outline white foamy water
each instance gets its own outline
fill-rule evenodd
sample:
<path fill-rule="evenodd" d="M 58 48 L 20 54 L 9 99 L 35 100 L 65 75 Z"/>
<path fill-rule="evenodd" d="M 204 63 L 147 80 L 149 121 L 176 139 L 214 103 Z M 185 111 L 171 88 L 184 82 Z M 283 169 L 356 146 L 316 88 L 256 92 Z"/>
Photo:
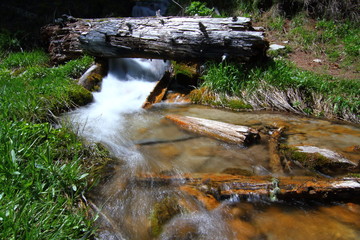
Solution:
<path fill-rule="evenodd" d="M 137 112 L 142 111 L 141 107 L 147 97 L 168 66 L 168 64 L 162 60 L 132 59 L 111 59 L 109 63 L 109 73 L 103 80 L 101 87 L 101 91 L 94 93 L 94 102 L 86 107 L 80 108 L 74 111 L 69 114 L 71 123 L 77 129 L 78 134 L 91 141 L 100 142 L 108 146 L 115 156 L 119 157 L 139 155 L 132 150 L 133 146 L 129 142 L 126 136 L 126 132 L 123 128 L 126 115 Z"/>

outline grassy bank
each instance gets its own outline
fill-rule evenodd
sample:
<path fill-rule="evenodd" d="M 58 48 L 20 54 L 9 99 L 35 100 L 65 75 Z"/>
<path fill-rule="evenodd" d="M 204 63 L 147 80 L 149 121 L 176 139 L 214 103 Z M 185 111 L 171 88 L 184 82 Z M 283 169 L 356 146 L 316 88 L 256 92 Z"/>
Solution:
<path fill-rule="evenodd" d="M 234 109 L 269 109 L 289 111 L 314 116 L 340 119 L 349 121 L 359 123 L 360 95 L 360 80 L 339 79 L 328 75 L 320 75 L 309 71 L 301 70 L 287 60 L 282 59 L 278 59 L 259 65 L 240 65 L 233 63 L 210 64 L 206 73 L 203 78 L 203 82 L 200 89 L 193 91 L 191 95 L 193 101 L 197 103 L 202 103 Z"/>
<path fill-rule="evenodd" d="M 251 17 L 254 25 L 263 26 L 269 43 L 279 43 L 285 45 L 284 49 L 267 52 L 271 59 L 267 62 L 246 64 L 236 63 L 206 63 L 206 71 L 199 89 L 193 91 L 191 97 L 194 102 L 236 109 L 267 109 L 287 111 L 313 116 L 339 119 L 359 123 L 360 91 L 359 73 L 360 69 L 360 43 L 357 37 L 360 33 L 358 4 L 350 1 L 272 1 L 262 0 L 258 1 L 234 0 L 221 3 L 210 1 L 200 3 L 183 0 L 185 14 L 191 15 L 207 13 L 213 15 L 231 16 L 236 15 Z"/>
<path fill-rule="evenodd" d="M 48 57 L 43 51 L 34 51 L 29 52 L 7 53 L 3 55 L 0 62 L 0 165 L 0 239 L 75 239 L 86 238 L 93 234 L 92 221 L 87 217 L 86 208 L 83 202 L 83 195 L 91 183 L 89 176 L 91 165 L 99 161 L 105 153 L 94 146 L 85 145 L 75 134 L 65 127 L 55 128 L 53 124 L 57 122 L 55 116 L 77 105 L 82 105 L 92 100 L 92 94 L 75 84 L 72 78 L 76 77 L 86 69 L 92 61 L 88 56 L 57 67 L 48 67 Z"/>

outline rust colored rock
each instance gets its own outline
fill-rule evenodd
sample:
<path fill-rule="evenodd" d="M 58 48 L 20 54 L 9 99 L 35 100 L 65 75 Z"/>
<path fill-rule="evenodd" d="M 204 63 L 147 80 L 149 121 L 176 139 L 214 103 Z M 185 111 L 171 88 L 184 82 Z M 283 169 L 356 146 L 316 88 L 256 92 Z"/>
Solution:
<path fill-rule="evenodd" d="M 194 187 L 188 186 L 184 185 L 186 186 L 181 186 L 180 189 L 183 192 L 193 197 L 203 204 L 202 205 L 208 210 L 211 210 L 217 208 L 220 204 L 213 196 L 209 194 L 205 194 L 205 193 L 199 190 Z"/>
<path fill-rule="evenodd" d="M 250 144 L 255 143 L 261 138 L 257 130 L 244 126 L 237 125 L 206 119 L 187 116 L 173 115 L 167 115 L 166 118 L 172 121 L 182 128 L 188 131 L 213 138 L 230 143 L 241 144 Z"/>

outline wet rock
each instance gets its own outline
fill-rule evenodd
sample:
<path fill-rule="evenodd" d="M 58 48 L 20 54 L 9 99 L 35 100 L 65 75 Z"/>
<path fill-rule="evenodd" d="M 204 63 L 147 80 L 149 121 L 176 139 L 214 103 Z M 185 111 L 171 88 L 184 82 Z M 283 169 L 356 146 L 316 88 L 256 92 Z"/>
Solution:
<path fill-rule="evenodd" d="M 78 83 L 80 85 L 90 91 L 98 91 L 100 90 L 100 86 L 103 78 L 106 74 L 107 70 L 107 62 L 105 61 L 101 61 L 93 65 L 79 78 Z"/>
<path fill-rule="evenodd" d="M 177 197 L 172 196 L 171 197 L 167 197 L 165 198 L 161 201 L 155 204 L 151 213 L 150 218 L 150 232 L 152 236 L 157 236 L 161 233 L 163 225 L 167 223 L 173 217 L 181 212 L 181 209 L 176 198 Z"/>
<path fill-rule="evenodd" d="M 204 193 L 205 192 L 200 191 L 194 187 L 186 186 L 181 186 L 180 189 L 183 192 L 193 197 L 203 205 L 207 210 L 211 210 L 217 208 L 220 204 L 212 195 Z"/>
<path fill-rule="evenodd" d="M 250 171 L 245 169 L 237 168 L 227 168 L 225 169 L 221 172 L 221 173 L 233 175 L 251 176 L 255 175 Z"/>
<path fill-rule="evenodd" d="M 333 151 L 312 146 L 305 146 L 287 147 L 282 146 L 281 150 L 284 156 L 289 160 L 295 161 L 302 165 L 302 166 L 311 170 L 315 170 L 327 174 L 332 175 L 342 173 L 349 171 L 353 171 L 357 166 L 357 164 L 345 158 L 339 154 Z"/>

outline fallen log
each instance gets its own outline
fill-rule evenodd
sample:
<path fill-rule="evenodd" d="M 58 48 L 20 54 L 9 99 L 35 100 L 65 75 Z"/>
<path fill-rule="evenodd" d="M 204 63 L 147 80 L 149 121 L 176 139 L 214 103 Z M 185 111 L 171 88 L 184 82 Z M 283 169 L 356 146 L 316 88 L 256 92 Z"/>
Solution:
<path fill-rule="evenodd" d="M 89 55 L 108 58 L 120 57 L 166 59 L 173 59 L 177 61 L 206 60 L 220 60 L 224 58 L 248 61 L 254 58 L 262 58 L 265 54 L 269 44 L 264 38 L 264 32 L 256 31 L 252 28 L 250 19 L 242 17 L 232 18 L 186 17 L 143 17 L 141 18 L 117 18 L 89 19 L 69 18 L 57 24 L 51 24 L 43 27 L 41 31 L 44 41 L 48 42 L 51 59 L 55 62 L 62 62 L 80 56 L 85 50 Z"/>
<path fill-rule="evenodd" d="M 165 95 L 169 85 L 171 78 L 171 73 L 170 71 L 166 71 L 164 75 L 157 83 L 153 90 L 149 95 L 142 106 L 142 108 L 147 109 L 151 108 L 153 104 L 161 102 Z"/>
<path fill-rule="evenodd" d="M 311 199 L 324 200 L 338 200 L 342 199 L 353 200 L 359 200 L 360 196 L 360 178 L 351 177 L 345 178 L 339 178 L 333 179 L 302 176 L 282 177 L 274 178 L 270 176 L 244 176 L 224 174 L 194 173 L 179 175 L 162 175 L 142 174 L 132 179 L 131 184 L 135 183 L 139 186 L 163 186 L 167 185 L 178 186 L 188 186 L 195 187 L 204 193 L 213 195 L 217 200 L 227 199 L 233 196 L 247 198 L 253 196 L 263 197 L 268 199 L 275 194 L 277 199 L 284 200 L 300 199 L 301 200 Z"/>
<path fill-rule="evenodd" d="M 186 116 L 172 115 L 167 115 L 166 118 L 172 121 L 182 128 L 188 131 L 202 135 L 210 137 L 223 141 L 231 143 L 240 144 L 251 144 L 256 142 L 261 138 L 257 130 L 244 126 L 236 125 L 217 121 L 200 118 Z"/>
<path fill-rule="evenodd" d="M 284 130 L 284 127 L 281 127 L 277 129 L 270 135 L 269 146 L 269 152 L 270 158 L 269 165 L 272 172 L 276 174 L 284 174 L 283 167 L 281 163 L 281 160 L 278 149 L 279 145 L 279 140 Z"/>

